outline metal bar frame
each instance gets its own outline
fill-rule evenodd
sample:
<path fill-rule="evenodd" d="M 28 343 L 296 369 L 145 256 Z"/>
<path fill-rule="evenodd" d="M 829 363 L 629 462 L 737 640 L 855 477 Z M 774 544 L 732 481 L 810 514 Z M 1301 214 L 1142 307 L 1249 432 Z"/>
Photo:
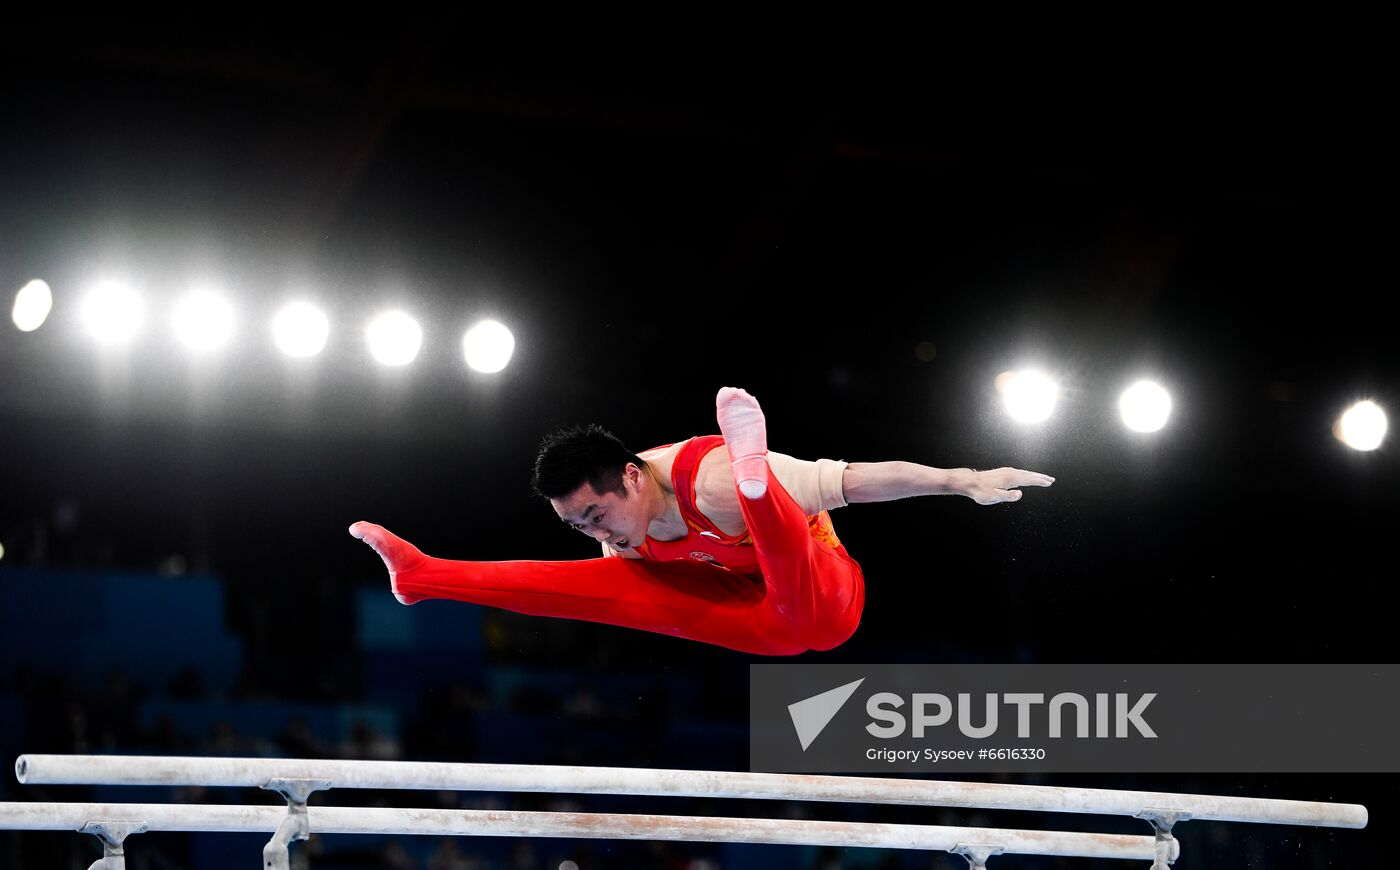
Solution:
<path fill-rule="evenodd" d="M 313 806 L 306 809 L 311 831 L 321 834 L 445 835 L 661 840 L 908 849 L 952 852 L 970 843 L 993 843 L 1005 854 L 1152 860 L 1157 845 L 1150 836 L 918 825 L 778 819 L 554 812 L 323 807 Z M 148 804 L 36 803 L 0 803 L 0 829 L 31 830 L 79 830 L 96 820 L 117 818 L 137 820 L 151 831 L 275 832 L 288 816 L 284 807 Z"/>
<path fill-rule="evenodd" d="M 851 802 L 1130 816 L 1170 813 L 1197 820 L 1363 828 L 1368 822 L 1367 808 L 1356 804 L 1044 786 L 861 777 L 690 770 L 461 763 L 196 757 L 59 755 L 30 754 L 16 759 L 16 775 L 21 783 L 170 786 L 181 785 L 262 787 L 274 779 L 324 780 L 333 788 L 391 789 L 592 794 Z"/>

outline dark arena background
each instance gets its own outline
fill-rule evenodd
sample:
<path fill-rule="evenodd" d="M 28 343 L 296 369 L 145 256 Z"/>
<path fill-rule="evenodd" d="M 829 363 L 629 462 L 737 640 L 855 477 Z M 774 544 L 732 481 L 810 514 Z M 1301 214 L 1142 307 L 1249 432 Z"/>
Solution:
<path fill-rule="evenodd" d="M 558 424 L 601 422 L 636 450 L 714 431 L 714 391 L 742 385 L 763 402 L 773 448 L 799 457 L 1038 469 L 1058 480 L 1007 506 L 945 496 L 840 509 L 832 521 L 867 578 L 865 618 L 851 641 L 801 662 L 1351 662 L 1391 660 L 1397 464 L 1393 435 L 1371 451 L 1343 444 L 1337 421 L 1357 401 L 1400 410 L 1400 357 L 1394 338 L 1396 147 L 1386 65 L 1365 46 L 1239 54 L 1235 43 L 1141 54 L 1125 41 L 1100 61 L 973 45 L 781 51 L 770 45 L 551 50 L 506 56 L 489 31 L 445 21 L 409 34 L 116 36 L 96 26 L 11 32 L 0 69 L 0 282 L 6 313 L 31 280 L 46 282 L 53 309 L 36 329 L 0 323 L 0 753 L 235 755 L 748 769 L 748 656 L 675 638 L 434 601 L 404 608 L 391 597 L 379 559 L 345 532 L 359 518 L 382 523 L 433 555 L 476 560 L 593 558 L 599 551 L 530 493 L 529 472 L 541 435 Z M 998 781 L 1350 802 L 1371 809 L 1364 831 L 1195 822 L 1179 827 L 1183 867 L 1356 868 L 1394 860 L 1395 774 L 1122 773 L 1000 777 Z M 314 868 L 955 868 L 965 862 L 946 853 L 547 839 L 318 837 L 300 848 Z M 1147 833 L 1130 819 L 835 805 L 415 792 L 336 795 L 341 802 L 847 819 Z M 130 841 L 131 868 L 229 870 L 257 862 L 264 835 L 150 833 Z M 3 776 L 0 800 L 269 802 L 241 791 L 21 786 Z M 101 856 L 96 839 L 72 833 L 3 832 L 0 868 L 85 867 Z M 234 330 L 221 348 L 194 353 L 169 328 L 183 293 L 214 289 L 232 305 Z M 330 327 L 319 355 L 288 357 L 273 344 L 272 316 L 296 298 L 319 305 Z M 421 350 L 408 366 L 380 366 L 365 345 L 365 323 L 392 308 L 421 324 Z M 1053 413 L 1041 423 L 1012 420 L 997 376 L 1029 367 L 1059 383 Z M 1118 394 L 1142 377 L 1171 393 L 1171 416 L 1157 432 L 1130 432 L 1119 418 Z M 464 362 L 462 334 L 483 319 L 503 323 L 516 342 L 505 369 L 484 374 Z M 145 308 L 139 330 L 126 342 L 90 334 L 122 325 L 119 308 L 91 317 L 89 293 L 124 286 Z M 1002 857 L 991 867 L 1114 867 L 1096 860 Z"/>

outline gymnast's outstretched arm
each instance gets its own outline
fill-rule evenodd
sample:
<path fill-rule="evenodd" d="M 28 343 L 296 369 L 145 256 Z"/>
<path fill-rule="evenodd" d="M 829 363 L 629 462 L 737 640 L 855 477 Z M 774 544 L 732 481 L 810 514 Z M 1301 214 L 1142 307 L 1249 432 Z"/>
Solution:
<path fill-rule="evenodd" d="M 889 501 L 925 495 L 960 494 L 986 505 L 1020 500 L 1019 486 L 1050 486 L 1055 478 L 1043 474 L 1011 468 L 977 471 L 968 468 L 942 469 L 901 461 L 866 463 L 847 463 L 825 459 L 812 462 L 770 451 L 773 473 L 808 515 L 857 503 Z M 739 534 L 745 528 L 733 479 L 724 451 L 715 451 L 702 462 L 697 487 L 697 508 L 726 533 Z"/>
<path fill-rule="evenodd" d="M 1045 474 L 1008 467 L 979 472 L 966 468 L 942 469 L 901 461 L 871 463 L 851 463 L 846 467 L 842 481 L 843 493 L 848 504 L 887 501 L 919 496 L 945 494 L 964 495 L 983 505 L 1018 501 L 1023 494 L 1017 487 L 1028 486 L 1049 487 L 1055 479 Z"/>
<path fill-rule="evenodd" d="M 947 470 L 901 461 L 888 462 L 847 464 L 840 478 L 840 495 L 829 502 L 825 493 L 820 495 L 821 509 L 863 502 L 879 502 L 934 494 L 962 494 L 983 505 L 1017 501 L 1023 496 L 1018 486 L 1050 486 L 1055 480 L 1048 475 L 1007 467 L 984 471 L 963 468 Z M 762 493 L 770 461 L 766 435 L 766 420 L 756 398 L 741 389 L 726 387 L 717 394 L 717 418 L 732 460 L 733 476 L 740 490 L 750 499 L 757 498 L 746 487 L 753 485 L 754 493 Z M 774 464 L 772 471 L 787 488 L 780 469 Z M 818 470 L 830 460 L 804 464 Z M 698 483 L 702 496 L 706 489 Z"/>

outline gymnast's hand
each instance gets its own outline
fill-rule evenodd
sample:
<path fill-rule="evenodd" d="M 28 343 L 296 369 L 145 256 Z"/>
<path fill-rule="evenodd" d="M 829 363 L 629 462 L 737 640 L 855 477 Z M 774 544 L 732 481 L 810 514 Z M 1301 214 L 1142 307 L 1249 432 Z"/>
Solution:
<path fill-rule="evenodd" d="M 1017 487 L 1028 486 L 1047 487 L 1054 483 L 1055 478 L 1040 473 L 1007 467 L 984 471 L 973 471 L 962 487 L 962 493 L 982 505 L 989 505 L 1020 500 L 1022 493 Z"/>

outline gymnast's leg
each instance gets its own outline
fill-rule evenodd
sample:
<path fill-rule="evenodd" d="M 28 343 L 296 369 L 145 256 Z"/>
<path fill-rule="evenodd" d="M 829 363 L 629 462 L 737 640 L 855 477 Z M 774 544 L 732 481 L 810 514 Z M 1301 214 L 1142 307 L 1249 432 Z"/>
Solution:
<path fill-rule="evenodd" d="M 717 396 L 717 419 L 731 458 L 742 513 L 757 554 L 767 588 L 766 604 L 780 616 L 794 642 L 812 649 L 829 649 L 848 639 L 858 625 L 864 602 L 863 575 L 857 563 L 846 554 L 829 528 L 815 530 L 829 535 L 828 541 L 819 540 L 804 512 L 771 473 L 767 462 L 766 421 L 757 400 L 741 389 L 723 388 Z M 816 522 L 827 523 L 825 515 Z"/>
<path fill-rule="evenodd" d="M 390 573 L 391 590 L 406 605 L 430 598 L 448 599 L 501 608 L 529 615 L 579 619 L 677 636 L 760 655 L 793 655 L 809 649 L 794 639 L 774 612 L 763 584 L 706 563 L 685 561 L 661 562 L 616 558 L 563 561 L 470 562 L 433 558 L 378 525 L 360 521 L 350 527 L 351 535 L 368 543 L 381 557 Z"/>

